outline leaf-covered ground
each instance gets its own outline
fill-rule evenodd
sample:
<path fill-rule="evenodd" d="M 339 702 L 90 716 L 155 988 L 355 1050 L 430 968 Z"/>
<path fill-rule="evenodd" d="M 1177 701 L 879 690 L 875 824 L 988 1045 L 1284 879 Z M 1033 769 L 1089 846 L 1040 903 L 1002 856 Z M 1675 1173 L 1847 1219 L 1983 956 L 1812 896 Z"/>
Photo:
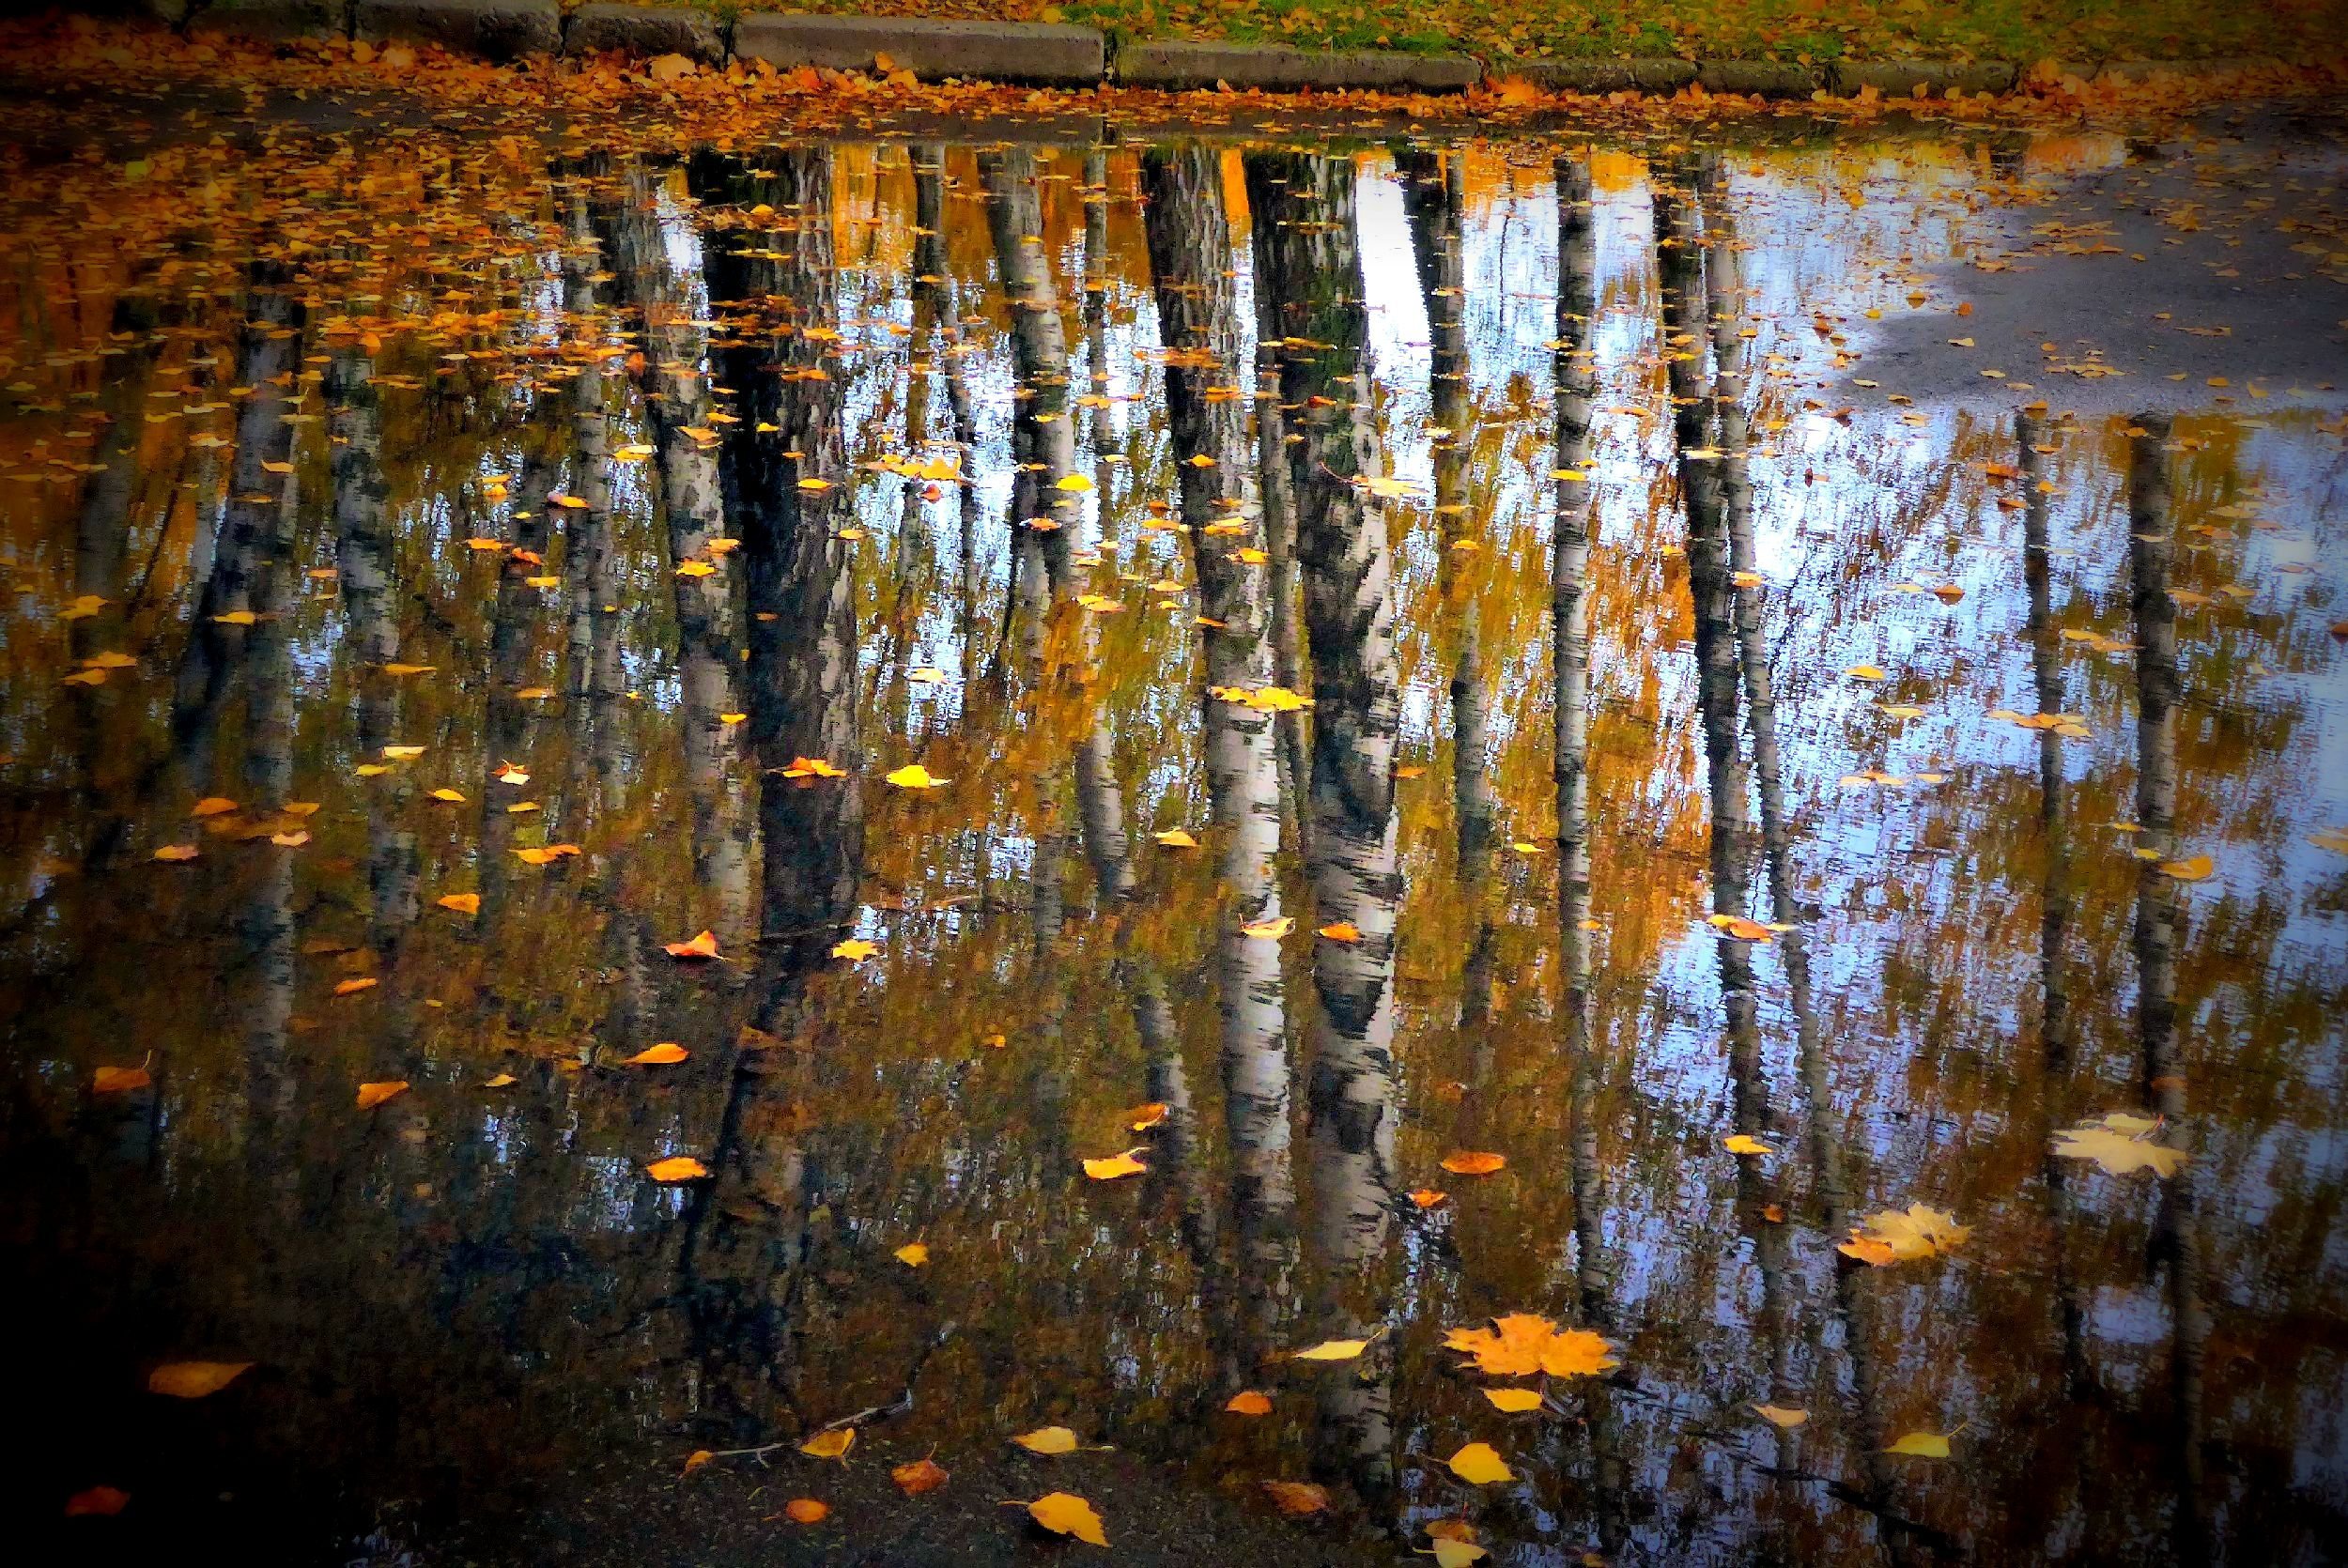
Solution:
<path fill-rule="evenodd" d="M 797 0 L 718 8 L 1079 23 L 1137 38 L 1175 37 L 1338 47 L 1376 46 L 1424 51 L 1461 50 L 1488 57 L 1672 55 L 1824 60 L 1978 57 L 2006 59 L 2200 58 L 2259 54 L 2309 61 L 2336 56 L 2348 31 L 2348 7 L 2338 0 L 2267 0 L 2262 4 L 2217 8 L 2183 0 L 1618 0 L 1614 3 L 1497 0 L 1471 7 L 1427 0 Z"/>

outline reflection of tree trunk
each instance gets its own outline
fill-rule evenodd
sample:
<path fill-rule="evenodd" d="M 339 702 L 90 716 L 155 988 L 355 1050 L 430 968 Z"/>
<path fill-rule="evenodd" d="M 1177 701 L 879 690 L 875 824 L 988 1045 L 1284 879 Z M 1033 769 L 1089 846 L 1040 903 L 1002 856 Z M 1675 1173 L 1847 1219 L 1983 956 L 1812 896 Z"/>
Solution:
<path fill-rule="evenodd" d="M 288 460 L 294 426 L 286 423 L 305 313 L 288 290 L 288 275 L 281 263 L 255 262 L 249 276 L 245 325 L 239 343 L 235 385 L 251 390 L 239 411 L 229 492 L 210 538 L 199 540 L 197 549 L 209 557 L 187 649 L 178 671 L 171 731 L 173 749 L 192 791 L 203 793 L 214 781 L 210 748 L 228 676 L 242 650 L 245 627 L 223 623 L 219 617 L 251 610 L 252 576 L 265 539 L 273 533 L 290 476 Z"/>
<path fill-rule="evenodd" d="M 2042 1172 L 2054 1243 L 2049 1260 L 2068 1390 L 2075 1400 L 2087 1392 L 2092 1379 L 2084 1345 L 2085 1309 L 2071 1265 L 2068 1242 L 2072 1204 L 2067 1163 L 2052 1152 L 2050 1138 L 2076 1102 L 2070 1081 L 2073 1065 L 2069 993 L 2062 955 L 2075 902 L 2072 885 L 2070 825 L 2062 754 L 2062 739 L 2047 728 L 2037 731 L 2044 867 L 2039 952 L 2042 998 L 2040 1027 L 2042 1078 L 2032 1100 L 2035 1119 L 2043 1145 Z M 2047 496 L 2041 487 L 2046 427 L 2042 420 L 2022 413 L 2016 423 L 2024 506 L 2025 570 L 2037 710 L 2043 715 L 2066 710 L 2059 633 L 2051 602 L 2051 557 Z"/>
<path fill-rule="evenodd" d="M 1556 469 L 1552 563 L 1552 659 L 1557 708 L 1552 769 L 1557 796 L 1562 1046 L 1568 1058 L 1568 1165 L 1577 1306 L 1585 1324 L 1602 1332 L 1613 1321 L 1603 1246 L 1604 1194 L 1599 1147 L 1599 1098 L 1602 1085 L 1595 1015 L 1588 756 L 1591 655 L 1588 567 L 1592 520 L 1591 489 L 1586 479 L 1596 377 L 1589 337 L 1596 308 L 1596 237 L 1587 159 L 1561 157 L 1553 164 L 1557 194 L 1559 274 L 1554 356 Z M 1583 1388 L 1600 1546 L 1611 1559 L 1621 1550 L 1628 1532 L 1622 1507 L 1627 1477 L 1612 1391 L 1595 1379 Z"/>
<path fill-rule="evenodd" d="M 1705 278 L 1714 364 L 1712 397 L 1718 426 L 1734 624 L 1713 626 L 1710 638 L 1724 641 L 1733 631 L 1756 760 L 1765 826 L 1784 814 L 1772 684 L 1765 643 L 1756 567 L 1753 494 L 1747 468 L 1743 322 L 1734 228 L 1721 160 L 1707 157 L 1699 167 L 1698 181 L 1704 199 Z M 1752 1242 L 1762 1286 L 1759 1332 L 1769 1358 L 1769 1393 L 1777 1401 L 1792 1400 L 1792 1312 L 1786 1288 L 1787 1239 L 1778 1179 L 1760 1160 L 1741 1156 L 1737 1161 L 1738 1217 Z M 1755 983 L 1750 947 L 1724 936 L 1715 944 L 1722 963 L 1735 1131 L 1757 1139 L 1772 1139 L 1777 1130 L 1763 1070 Z M 1743 795 L 1711 803 L 1716 877 L 1725 841 L 1730 876 L 1716 881 L 1715 908 L 1744 914 L 1746 851 L 1751 829 Z M 1778 1442 L 1788 1468 L 1800 1438 L 1788 1432 Z M 1720 718 L 1707 712 L 1707 744 Z M 1724 715 L 1733 748 L 1736 715 Z M 1717 702 L 1715 688 L 1706 684 L 1699 694 Z M 1705 596 L 1717 614 L 1722 594 Z"/>
<path fill-rule="evenodd" d="M 1234 1311 L 1226 1316 L 1234 1343 L 1224 1378 L 1241 1382 L 1273 1346 L 1283 1314 L 1296 1253 L 1284 986 L 1277 944 L 1242 935 L 1238 925 L 1278 918 L 1282 904 L 1273 868 L 1282 834 L 1274 716 L 1243 702 L 1211 698 L 1206 708 L 1205 761 L 1219 870 L 1228 905 L 1217 942 L 1222 1022 L 1221 1071 L 1233 1161 Z M 1255 543 L 1242 506 L 1250 455 L 1245 405 L 1238 395 L 1240 333 L 1219 159 L 1211 148 L 1194 145 L 1175 153 L 1152 147 L 1143 159 L 1146 237 L 1156 291 L 1180 508 L 1200 586 L 1202 660 L 1210 688 L 1251 690 L 1274 684 L 1275 663 L 1266 573 L 1237 559 L 1239 549 Z"/>
<path fill-rule="evenodd" d="M 667 530 L 674 605 L 686 772 L 691 808 L 695 878 L 713 899 L 712 925 L 722 937 L 738 933 L 748 915 L 749 879 L 747 833 L 734 796 L 737 754 L 731 727 L 721 715 L 739 709 L 734 674 L 739 662 L 728 561 L 711 551 L 712 541 L 724 536 L 725 518 L 718 479 L 718 411 L 707 363 L 709 346 L 688 280 L 676 275 L 661 231 L 657 185 L 639 172 L 628 178 L 614 223 L 614 270 L 645 321 L 645 402 L 657 488 Z"/>
<path fill-rule="evenodd" d="M 1043 222 L 1033 153 L 1021 147 L 981 155 L 991 231 L 1011 319 L 1019 397 L 1013 433 L 1013 457 L 1022 465 L 1013 526 L 1013 561 L 1022 614 L 1028 618 L 1031 661 L 1039 656 L 1049 603 L 1065 580 L 1069 550 L 1062 514 L 1074 508 L 1075 496 L 1060 486 L 1076 472 L 1065 331 L 1042 234 Z"/>
<path fill-rule="evenodd" d="M 599 335 L 590 342 L 568 387 L 576 477 L 572 491 L 581 505 L 565 511 L 564 561 L 568 712 L 574 732 L 572 762 L 576 796 L 597 815 L 616 809 L 620 769 L 617 756 L 619 712 L 625 690 L 619 634 L 617 550 L 613 532 L 606 347 Z M 575 318 L 597 322 L 595 237 L 584 197 L 575 197 L 564 269 L 566 311 Z"/>
<path fill-rule="evenodd" d="M 2137 415 L 2128 472 L 2130 599 L 2137 653 L 2138 723 L 2137 815 L 2142 849 L 2151 856 L 2139 869 L 2133 940 L 2139 973 L 2139 1022 L 2144 1099 L 2165 1125 L 2158 1136 L 2172 1147 L 2192 1149 L 2186 1075 L 2177 1030 L 2176 958 L 2184 915 L 2181 884 L 2156 865 L 2178 856 L 2176 708 L 2181 696 L 2174 606 L 2168 582 L 2174 542 L 2164 450 L 2171 428 L 2165 415 Z M 2203 1368 L 2208 1320 L 2200 1287 L 2201 1253 L 2197 1176 L 2190 1161 L 2162 1183 L 2155 1253 L 2167 1264 L 2172 1323 L 2171 1392 L 2176 1507 L 2171 1528 L 2180 1561 L 2204 1561 L 2209 1552 L 2203 1505 Z"/>
<path fill-rule="evenodd" d="M 710 258 L 712 291 L 728 300 L 778 299 L 792 301 L 791 319 L 772 337 L 745 331 L 724 353 L 725 381 L 741 395 L 740 420 L 726 427 L 717 477 L 740 534 L 749 614 L 749 744 L 758 764 L 763 898 L 755 1017 L 770 1046 L 740 1052 L 710 1161 L 716 1176 L 692 1211 L 682 1267 L 696 1294 L 697 1335 L 712 1365 L 712 1397 L 729 1405 L 738 1431 L 758 1429 L 764 1386 L 794 1387 L 789 1314 L 800 1289 L 821 1166 L 806 1149 L 794 1102 L 802 1091 L 811 1022 L 801 1007 L 805 981 L 855 918 L 862 864 L 863 815 L 857 763 L 854 585 L 847 543 L 837 537 L 846 488 L 801 489 L 801 478 L 845 476 L 841 390 L 812 328 L 829 328 L 837 311 L 831 248 L 832 152 L 795 148 L 764 156 L 772 174 L 740 194 L 776 209 L 769 228 Z M 826 761 L 849 771 L 848 778 L 782 776 L 796 757 Z M 710 181 L 743 178 L 729 161 L 702 173 Z"/>
<path fill-rule="evenodd" d="M 1476 542 L 1468 517 L 1469 356 L 1464 313 L 1464 161 L 1458 154 L 1406 149 L 1398 155 L 1430 339 L 1429 408 L 1436 430 L 1432 450 L 1435 511 L 1444 535 L 1439 591 L 1453 653 L 1450 685 L 1459 878 L 1475 910 L 1463 972 L 1460 1022 L 1476 1029 L 1488 1017 L 1493 964 L 1491 854 L 1498 803 L 1488 776 L 1488 726 L 1475 584 L 1476 559 L 1466 546 Z M 1477 1091 L 1489 1077 L 1489 1036 L 1478 1036 Z"/>
<path fill-rule="evenodd" d="M 981 500 L 968 470 L 975 455 L 976 419 L 965 363 L 972 346 L 964 341 L 958 296 L 950 289 L 950 260 L 944 235 L 946 146 L 921 143 L 911 150 L 916 193 L 915 289 L 930 293 L 937 327 L 935 355 L 945 378 L 951 431 L 962 476 L 957 484 L 959 530 L 959 607 L 962 617 L 962 674 L 965 684 L 976 676 L 979 640 L 978 612 L 981 590 L 978 537 Z"/>
<path fill-rule="evenodd" d="M 395 738 L 397 698 L 394 681 L 383 669 L 399 658 L 399 629 L 394 605 L 395 576 L 388 484 L 381 468 L 381 412 L 373 360 L 362 347 L 345 347 L 332 358 L 326 376 L 329 431 L 333 443 L 332 505 L 336 528 L 338 591 L 343 603 L 347 645 L 361 669 L 355 669 L 357 749 L 372 757 Z M 386 951 L 417 917 L 420 857 L 415 834 L 405 822 L 411 776 L 403 768 L 374 780 L 368 790 L 368 878 L 370 892 L 370 945 Z"/>
<path fill-rule="evenodd" d="M 1393 1057 L 1395 923 L 1399 899 L 1393 785 L 1399 699 L 1387 521 L 1364 486 L 1383 469 L 1370 411 L 1366 324 L 1351 161 L 1301 155 L 1251 155 L 1245 163 L 1259 284 L 1284 338 L 1311 341 L 1282 353 L 1283 403 L 1300 411 L 1301 438 L 1289 449 L 1316 708 L 1311 758 L 1309 858 L 1316 919 L 1352 924 L 1360 939 L 1316 943 L 1313 976 L 1321 1006 L 1308 1086 L 1308 1138 L 1316 1190 L 1313 1238 L 1331 1268 L 1331 1329 L 1360 1331 L 1371 1315 L 1345 1300 L 1347 1284 L 1383 1297 L 1382 1273 L 1392 1215 L 1396 1078 Z M 1323 1462 L 1344 1468 L 1366 1497 L 1381 1503 L 1392 1485 L 1391 1353 L 1384 1343 L 1322 1385 Z"/>
<path fill-rule="evenodd" d="M 1280 364 L 1281 332 L 1276 309 L 1259 274 L 1254 282 L 1259 353 L 1256 389 L 1256 461 L 1269 577 L 1269 614 L 1275 684 L 1291 692 L 1305 693 L 1304 655 L 1298 622 L 1301 592 L 1295 549 L 1295 507 Z M 1302 801 L 1308 774 L 1304 711 L 1294 710 L 1275 715 L 1282 814 L 1292 844 L 1302 855 L 1306 833 Z"/>
<path fill-rule="evenodd" d="M 1082 171 L 1085 234 L 1083 294 L 1089 372 L 1089 436 L 1096 462 L 1110 450 L 1112 432 L 1107 398 L 1108 386 L 1107 296 L 1111 273 L 1107 239 L 1106 152 L 1096 146 L 1087 151 Z"/>

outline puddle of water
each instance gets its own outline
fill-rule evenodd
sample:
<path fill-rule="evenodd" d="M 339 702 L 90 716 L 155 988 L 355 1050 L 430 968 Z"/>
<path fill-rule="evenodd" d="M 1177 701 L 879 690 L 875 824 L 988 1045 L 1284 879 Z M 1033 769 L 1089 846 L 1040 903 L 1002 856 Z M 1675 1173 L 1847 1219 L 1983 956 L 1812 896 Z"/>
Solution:
<path fill-rule="evenodd" d="M 229 1530 L 287 1559 L 1019 1560 L 1051 1548 L 998 1499 L 1082 1493 L 1129 1559 L 1376 1560 L 1458 1519 L 1501 1561 L 2315 1560 L 2343 1507 L 2340 1038 L 2348 726 L 2339 683 L 2342 423 L 2319 346 L 2339 341 L 2340 229 L 2329 133 L 2204 126 L 2163 152 L 2091 140 L 1883 138 L 1705 150 L 1525 144 L 1032 146 L 996 141 L 818 143 L 668 159 L 545 153 L 517 138 L 194 126 L 137 162 L 16 159 L 0 433 L 6 924 L 8 1310 L 43 1444 L 14 1479 L 39 1519 L 110 1485 L 129 1506 L 68 1523 L 84 1544 Z M 1513 1313 L 1554 1326 L 1492 1364 L 1445 1342 Z M 159 1365 L 253 1363 L 199 1400 L 147 1392 Z M 1325 1514 L 1282 1520 L 1261 1481 L 1325 1486 Z M 930 1453 L 955 1480 L 908 1499 L 887 1471 Z M 857 1430 L 847 1467 L 795 1452 L 830 1423 Z M 1007 1439 L 1058 1424 L 1084 1449 L 1031 1459 Z M 1476 1442 L 1510 1477 L 1470 1484 L 1446 1461 Z M 2196 291 L 2232 267 L 2241 322 Z"/>

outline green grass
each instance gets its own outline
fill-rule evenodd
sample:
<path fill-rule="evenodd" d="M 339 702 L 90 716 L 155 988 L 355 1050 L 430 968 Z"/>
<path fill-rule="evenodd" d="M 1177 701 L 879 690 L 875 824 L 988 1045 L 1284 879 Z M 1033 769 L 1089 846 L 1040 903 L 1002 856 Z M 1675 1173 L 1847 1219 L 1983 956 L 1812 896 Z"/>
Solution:
<path fill-rule="evenodd" d="M 1379 47 L 1429 52 L 1460 50 L 1486 57 L 1697 56 L 1793 59 L 2037 59 L 2179 58 L 2266 54 L 2303 59 L 2337 57 L 2348 37 L 2348 0 L 2271 0 L 2235 7 L 2192 0 L 713 0 L 723 10 L 766 9 L 957 18 L 1063 21 L 1092 25 L 1125 37 L 1216 38 L 1316 47 Z"/>

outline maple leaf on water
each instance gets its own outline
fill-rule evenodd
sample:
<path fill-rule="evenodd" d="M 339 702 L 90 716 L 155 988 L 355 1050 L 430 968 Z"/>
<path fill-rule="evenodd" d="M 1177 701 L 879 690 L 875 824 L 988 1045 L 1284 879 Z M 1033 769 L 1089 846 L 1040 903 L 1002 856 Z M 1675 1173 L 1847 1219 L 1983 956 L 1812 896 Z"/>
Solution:
<path fill-rule="evenodd" d="M 2186 1151 L 2151 1142 L 2148 1136 L 2161 1125 L 2157 1119 L 2117 1111 L 2055 1134 L 2052 1150 L 2059 1156 L 2093 1161 L 2111 1175 L 2124 1176 L 2147 1168 L 2162 1178 L 2172 1177 L 2187 1160 Z"/>
<path fill-rule="evenodd" d="M 1563 1329 L 1542 1316 L 1520 1313 L 1495 1317 L 1493 1329 L 1460 1328 L 1447 1330 L 1444 1345 L 1468 1355 L 1478 1370 L 1502 1376 L 1543 1373 L 1559 1376 L 1592 1376 L 1617 1366 L 1608 1341 L 1593 1331 Z"/>
<path fill-rule="evenodd" d="M 1905 1210 L 1889 1209 L 1869 1217 L 1852 1230 L 1850 1240 L 1838 1246 L 1839 1253 L 1876 1267 L 1947 1253 L 1967 1242 L 1972 1228 L 1956 1224 L 1952 1214 L 1916 1203 Z"/>

